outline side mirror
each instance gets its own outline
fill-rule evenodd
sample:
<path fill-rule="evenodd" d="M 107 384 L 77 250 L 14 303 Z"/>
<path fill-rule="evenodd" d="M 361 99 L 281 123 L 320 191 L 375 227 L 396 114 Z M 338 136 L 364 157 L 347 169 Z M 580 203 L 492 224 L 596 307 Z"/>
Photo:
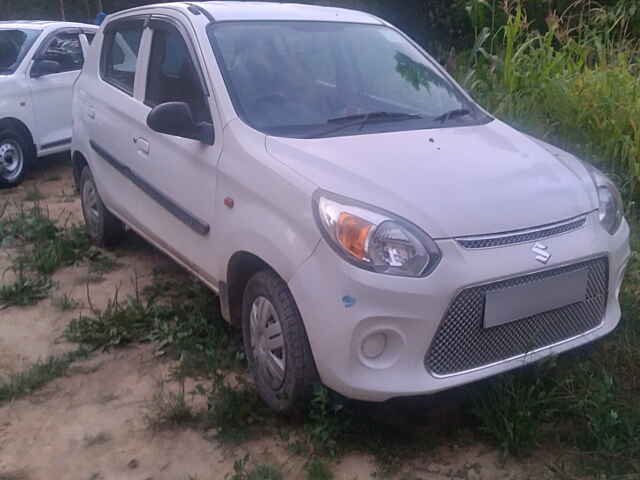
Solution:
<path fill-rule="evenodd" d="M 62 64 L 57 61 L 45 59 L 37 59 L 34 63 L 31 70 L 31 78 L 38 78 L 47 75 L 58 73 L 62 72 Z"/>
<path fill-rule="evenodd" d="M 147 118 L 147 124 L 149 128 L 157 132 L 174 136 L 196 140 L 206 144 L 214 145 L 214 129 L 212 124 L 204 122 L 198 123 L 194 121 L 190 106 L 184 102 L 167 102 L 155 106 L 149 114 Z"/>

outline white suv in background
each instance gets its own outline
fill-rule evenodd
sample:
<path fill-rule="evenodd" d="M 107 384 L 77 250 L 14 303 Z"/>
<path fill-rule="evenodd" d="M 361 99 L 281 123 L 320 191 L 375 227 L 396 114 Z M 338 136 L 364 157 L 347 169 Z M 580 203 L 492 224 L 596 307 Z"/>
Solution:
<path fill-rule="evenodd" d="M 605 175 L 571 155 L 517 131 L 484 112 L 437 63 L 400 31 L 370 14 L 342 9 L 288 4 L 215 1 L 207 3 L 174 3 L 141 7 L 109 16 L 99 31 L 74 91 L 73 163 L 88 232 L 101 245 L 118 241 L 126 224 L 218 291 L 224 318 L 242 328 L 246 356 L 259 393 L 272 408 L 286 412 L 302 404 L 319 382 L 346 396 L 371 401 L 436 392 L 495 375 L 590 342 L 614 330 L 621 316 L 618 295 L 629 254 L 629 229 L 618 190 Z"/>
<path fill-rule="evenodd" d="M 29 166 L 37 157 L 68 150 L 71 143 L 71 103 L 72 87 L 83 65 L 86 48 L 97 30 L 97 26 L 65 22 L 30 21 L 10 22 L 0 22 L 0 185 L 13 186 L 21 183 Z"/>

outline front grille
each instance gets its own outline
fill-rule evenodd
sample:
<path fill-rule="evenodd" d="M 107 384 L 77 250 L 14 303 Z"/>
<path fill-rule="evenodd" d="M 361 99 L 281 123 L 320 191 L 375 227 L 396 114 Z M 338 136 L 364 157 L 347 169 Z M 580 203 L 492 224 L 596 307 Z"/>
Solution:
<path fill-rule="evenodd" d="M 580 228 L 586 223 L 586 216 L 578 219 L 534 229 L 506 234 L 485 236 L 474 238 L 460 238 L 456 239 L 459 244 L 465 248 L 470 249 L 476 249 L 491 248 L 522 243 L 531 242 L 567 233 Z"/>
<path fill-rule="evenodd" d="M 425 365 L 428 370 L 439 376 L 451 375 L 489 365 L 564 341 L 598 327 L 602 322 L 606 308 L 608 288 L 608 258 L 599 258 L 583 262 L 463 290 L 452 303 L 438 329 L 425 358 Z M 536 282 L 561 274 L 581 269 L 588 268 L 587 292 L 584 301 L 522 319 L 486 330 L 483 325 L 485 294 L 489 291 Z"/>

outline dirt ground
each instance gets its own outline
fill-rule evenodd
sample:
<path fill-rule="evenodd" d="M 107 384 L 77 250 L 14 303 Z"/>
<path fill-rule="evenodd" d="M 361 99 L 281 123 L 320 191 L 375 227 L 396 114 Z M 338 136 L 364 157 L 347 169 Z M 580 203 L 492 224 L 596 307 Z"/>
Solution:
<path fill-rule="evenodd" d="M 288 479 L 307 478 L 304 470 L 305 458 L 291 454 L 279 436 L 266 437 L 232 448 L 219 444 L 215 437 L 195 430 L 182 429 L 157 433 L 147 428 L 144 418 L 150 400 L 166 377 L 167 362 L 156 357 L 153 345 L 140 345 L 106 353 L 94 354 L 88 360 L 75 363 L 67 376 L 53 381 L 37 393 L 0 408 L 0 479 L 63 480 L 134 479 L 138 480 L 223 479 L 232 471 L 234 461 L 250 453 L 252 462 L 265 462 L 279 465 Z M 0 311 L 0 378 L 24 370 L 38 360 L 76 348 L 60 339 L 63 329 L 82 309 L 66 312 L 57 310 L 48 298 L 31 307 L 13 307 Z M 517 462 L 504 460 L 496 449 L 482 444 L 472 443 L 468 445 L 439 445 L 404 467 L 397 479 L 530 479 L 551 478 L 546 462 L 539 457 Z M 70 163 L 65 155 L 44 160 L 24 184 L 16 189 L 0 191 L 0 205 L 7 200 L 21 201 L 35 187 L 41 192 L 51 213 L 58 218 L 81 222 L 80 202 L 73 190 Z M 98 308 L 102 308 L 118 288 L 121 297 L 134 292 L 134 278 L 143 283 L 149 279 L 154 267 L 172 267 L 173 262 L 131 233 L 126 243 L 116 253 L 120 267 L 106 275 L 102 282 L 89 285 L 91 303 Z M 67 294 L 87 306 L 87 266 L 75 266 L 60 271 L 53 276 L 56 283 L 52 296 Z M 372 458 L 364 454 L 347 456 L 330 464 L 337 480 L 374 479 L 377 467 Z M 13 252 L 6 247 L 0 249 L 0 268 L 4 271 Z M 6 275 L 0 282 L 8 282 Z"/>

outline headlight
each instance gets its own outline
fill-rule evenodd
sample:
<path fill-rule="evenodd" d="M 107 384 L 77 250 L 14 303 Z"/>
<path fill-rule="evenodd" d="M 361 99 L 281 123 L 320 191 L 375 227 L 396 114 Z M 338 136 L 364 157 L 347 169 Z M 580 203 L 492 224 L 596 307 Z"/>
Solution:
<path fill-rule="evenodd" d="M 426 276 L 434 270 L 441 258 L 440 250 L 430 237 L 416 226 L 405 220 L 382 210 L 342 197 L 319 191 L 314 197 L 315 215 L 324 237 L 332 248 L 347 261 L 359 267 L 375 272 L 399 276 L 416 277 Z"/>
<path fill-rule="evenodd" d="M 623 204 L 621 196 L 615 184 L 605 175 L 597 169 L 589 164 L 585 163 L 587 168 L 590 173 L 595 185 L 597 191 L 599 203 L 599 219 L 604 229 L 611 235 L 615 234 L 620 226 L 623 218 Z"/>

